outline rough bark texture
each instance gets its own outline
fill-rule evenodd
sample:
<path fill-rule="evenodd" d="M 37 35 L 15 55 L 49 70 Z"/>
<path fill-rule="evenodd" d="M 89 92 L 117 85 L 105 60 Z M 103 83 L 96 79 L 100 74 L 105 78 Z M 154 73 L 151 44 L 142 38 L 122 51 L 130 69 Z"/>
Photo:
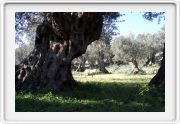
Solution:
<path fill-rule="evenodd" d="M 56 91 L 67 89 L 73 89 L 76 83 L 72 76 L 71 69 L 71 61 L 75 58 L 83 54 L 86 50 L 88 45 L 99 38 L 101 33 L 103 21 L 102 15 L 99 13 L 66 13 L 59 13 L 55 12 L 53 13 L 45 13 L 46 18 L 42 25 L 38 25 L 36 33 L 35 46 L 33 50 L 26 59 L 23 60 L 20 64 L 16 66 L 16 90 L 23 88 L 24 89 L 37 89 L 47 87 L 52 89 Z"/>
<path fill-rule="evenodd" d="M 163 54 L 163 58 L 161 62 L 161 65 L 157 73 L 151 80 L 149 84 L 150 85 L 160 86 L 164 87 L 165 85 L 165 48 L 164 46 Z"/>

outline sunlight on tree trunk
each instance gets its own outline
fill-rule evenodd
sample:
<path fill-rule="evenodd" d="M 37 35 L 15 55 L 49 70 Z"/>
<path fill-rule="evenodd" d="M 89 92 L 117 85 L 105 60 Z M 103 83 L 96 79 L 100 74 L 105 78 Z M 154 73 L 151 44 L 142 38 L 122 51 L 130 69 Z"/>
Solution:
<path fill-rule="evenodd" d="M 71 13 L 59 13 L 53 12 L 55 13 L 45 13 L 45 20 L 42 24 L 37 27 L 35 43 L 35 47 L 33 51 L 29 55 L 29 56 L 22 61 L 16 68 L 16 89 L 26 88 L 29 89 L 35 89 L 48 87 L 56 91 L 67 89 L 72 89 L 75 87 L 76 83 L 72 76 L 71 69 L 71 61 L 75 58 L 83 54 L 86 50 L 88 45 L 99 38 L 101 33 L 103 21 L 102 15 L 98 13 L 75 13 L 77 12 Z"/>

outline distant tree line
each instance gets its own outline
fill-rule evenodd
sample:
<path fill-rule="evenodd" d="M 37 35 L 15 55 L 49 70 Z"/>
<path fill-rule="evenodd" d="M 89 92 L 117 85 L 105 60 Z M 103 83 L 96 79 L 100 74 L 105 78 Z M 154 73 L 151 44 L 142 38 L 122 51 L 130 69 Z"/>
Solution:
<path fill-rule="evenodd" d="M 120 36 L 116 38 L 112 41 L 112 37 L 118 34 L 118 30 L 116 24 L 116 22 L 111 22 L 108 26 L 108 22 L 104 22 L 103 28 L 100 39 L 90 44 L 87 49 L 85 54 L 73 60 L 72 65 L 73 69 L 77 71 L 83 71 L 87 68 L 99 68 L 99 70 L 103 73 L 109 73 L 106 68 L 106 66 L 113 64 L 118 64 L 129 63 L 132 67 L 132 73 L 137 73 L 142 72 L 141 68 L 139 66 L 140 64 L 144 66 L 149 66 L 153 64 L 155 64 L 157 59 L 162 59 L 162 55 L 163 45 L 165 42 L 165 29 L 164 25 L 160 31 L 153 34 L 140 34 L 136 37 L 135 38 L 134 34 L 129 34 L 129 36 Z M 20 46 L 15 49 L 16 55 L 16 64 L 18 64 L 25 58 L 26 58 L 33 48 L 34 46 L 35 31 L 38 24 L 42 23 L 42 14 L 34 13 L 21 13 L 23 14 L 18 14 L 15 16 L 20 16 L 25 17 L 30 19 L 30 21 L 26 21 L 26 23 L 19 24 L 20 27 L 17 31 L 18 35 L 16 35 L 16 41 L 19 45 Z M 24 36 L 27 41 L 26 42 L 25 44 L 22 40 Z M 17 19 L 23 19 L 19 17 L 18 17 Z M 110 30 L 105 30 L 108 28 Z M 19 21 L 21 20 L 17 20 L 15 21 Z M 88 65 L 86 68 L 86 64 Z"/>
<path fill-rule="evenodd" d="M 106 42 L 102 40 L 98 40 L 89 45 L 87 49 L 85 54 L 80 57 L 75 59 L 73 62 L 75 64 L 76 68 L 75 70 L 80 71 L 84 71 L 86 67 L 87 68 L 99 68 L 100 71 L 104 73 L 108 73 L 105 67 L 112 64 L 119 64 L 117 65 L 124 64 L 128 64 L 132 65 L 132 73 L 138 73 L 144 71 L 140 69 L 145 66 L 150 66 L 161 61 L 162 57 L 162 54 L 165 41 L 165 30 L 164 26 L 160 31 L 153 34 L 139 34 L 136 38 L 133 34 L 129 34 L 129 36 L 120 36 L 113 40 L 112 44 L 107 44 Z M 84 67 L 87 62 L 90 66 Z M 140 67 L 141 64 L 141 68 Z"/>

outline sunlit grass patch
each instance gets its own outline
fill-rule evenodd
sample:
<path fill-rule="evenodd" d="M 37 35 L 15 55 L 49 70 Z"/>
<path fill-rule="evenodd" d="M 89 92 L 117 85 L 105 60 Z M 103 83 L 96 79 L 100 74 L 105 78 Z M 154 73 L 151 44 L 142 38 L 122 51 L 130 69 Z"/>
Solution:
<path fill-rule="evenodd" d="M 27 91 L 21 91 L 17 92 L 16 99 L 16 111 L 25 112 L 110 112 L 108 111 L 115 112 L 129 112 L 160 111 L 165 111 L 164 92 L 160 88 L 150 87 L 149 88 L 148 83 L 153 76 L 154 75 L 138 75 L 116 74 L 96 74 L 93 78 L 89 76 L 85 77 L 82 73 L 73 72 L 73 76 L 78 83 L 78 86 L 74 90 L 70 91 L 66 91 L 58 93 L 55 93 L 51 91 L 46 89 L 42 89 L 37 92 Z"/>
<path fill-rule="evenodd" d="M 155 75 L 151 74 L 147 75 L 142 75 L 136 74 L 138 75 L 130 74 L 97 74 L 92 77 L 93 76 L 85 76 L 83 72 L 73 72 L 73 75 L 76 81 L 82 82 L 97 81 L 95 82 L 108 83 L 113 82 L 113 83 L 117 82 L 118 83 L 148 83 L 153 76 Z"/>

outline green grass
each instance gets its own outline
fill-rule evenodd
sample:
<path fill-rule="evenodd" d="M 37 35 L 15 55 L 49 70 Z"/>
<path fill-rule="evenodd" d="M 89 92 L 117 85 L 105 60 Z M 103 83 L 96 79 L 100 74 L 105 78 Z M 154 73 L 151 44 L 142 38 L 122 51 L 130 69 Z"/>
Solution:
<path fill-rule="evenodd" d="M 74 72 L 73 74 L 75 79 L 79 82 L 75 90 L 71 91 L 66 91 L 58 93 L 55 93 L 51 91 L 43 89 L 37 92 L 25 91 L 17 91 L 16 96 L 15 105 L 16 103 L 15 110 L 17 112 L 157 112 L 161 112 L 165 111 L 164 92 L 160 88 L 150 87 L 149 88 L 148 83 L 153 76 L 154 75 L 139 75 L 117 74 L 100 74 L 96 75 L 92 78 L 93 77 L 86 77 L 81 73 Z"/>

